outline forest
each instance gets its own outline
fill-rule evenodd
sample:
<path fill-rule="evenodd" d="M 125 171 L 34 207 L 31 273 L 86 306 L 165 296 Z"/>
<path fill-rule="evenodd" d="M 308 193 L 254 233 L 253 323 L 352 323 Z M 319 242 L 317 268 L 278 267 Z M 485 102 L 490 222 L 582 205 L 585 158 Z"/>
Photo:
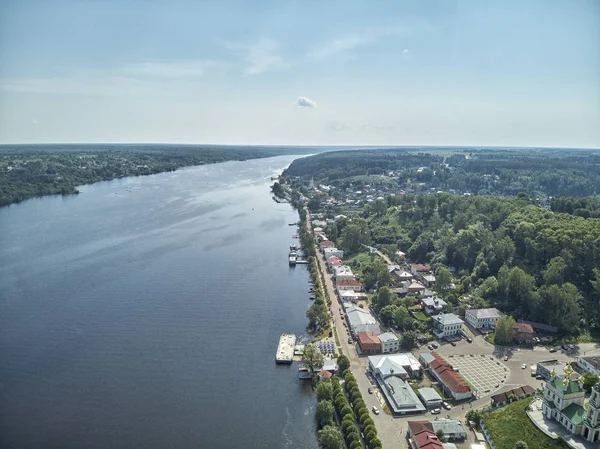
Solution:
<path fill-rule="evenodd" d="M 557 326 L 563 335 L 597 335 L 600 330 L 600 219 L 553 212 L 540 207 L 524 193 L 515 197 L 471 196 L 440 193 L 427 195 L 405 195 L 389 196 L 368 205 L 363 209 L 361 218 L 339 220 L 327 229 L 327 234 L 338 240 L 338 244 L 351 254 L 365 244 L 373 244 L 393 256 L 398 250 L 404 251 L 409 262 L 430 263 L 439 279 L 441 273 L 446 280 L 435 288 L 450 302 L 450 308 L 462 311 L 468 307 L 495 307 L 514 316 Z"/>
<path fill-rule="evenodd" d="M 291 154 L 306 154 L 318 152 L 319 148 L 284 147 L 282 148 L 184 145 L 69 145 L 0 145 L 0 206 L 16 203 L 32 197 L 54 194 L 78 194 L 77 186 L 129 176 L 147 175 L 176 170 L 181 167 L 237 160 L 243 160 Z"/>
<path fill-rule="evenodd" d="M 477 195 L 492 195 L 511 196 L 523 192 L 531 195 L 577 197 L 594 196 L 600 194 L 600 152 L 592 150 L 556 149 L 517 150 L 468 149 L 454 150 L 440 148 L 439 150 L 431 149 L 380 149 L 329 152 L 295 160 L 285 172 L 286 176 L 313 179 L 317 182 L 345 188 L 353 185 L 359 189 L 363 185 L 353 182 L 352 178 L 375 175 L 393 180 L 399 189 L 415 192 L 440 190 Z"/>

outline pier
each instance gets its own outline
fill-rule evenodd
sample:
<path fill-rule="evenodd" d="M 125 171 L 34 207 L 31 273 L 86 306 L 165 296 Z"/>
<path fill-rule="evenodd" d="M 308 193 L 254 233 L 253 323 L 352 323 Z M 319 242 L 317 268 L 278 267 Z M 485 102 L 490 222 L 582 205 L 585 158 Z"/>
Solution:
<path fill-rule="evenodd" d="M 281 334 L 276 354 L 276 363 L 281 364 L 291 364 L 293 359 L 296 340 L 296 336 L 293 334 Z"/>

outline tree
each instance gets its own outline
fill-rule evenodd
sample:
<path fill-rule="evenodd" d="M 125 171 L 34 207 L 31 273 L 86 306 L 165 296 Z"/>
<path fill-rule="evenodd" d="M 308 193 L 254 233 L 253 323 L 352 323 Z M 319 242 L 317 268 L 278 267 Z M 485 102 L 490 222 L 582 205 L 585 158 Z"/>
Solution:
<path fill-rule="evenodd" d="M 316 413 L 316 417 L 319 428 L 322 428 L 328 425 L 335 425 L 335 412 L 334 407 L 331 401 L 325 400 L 321 400 L 317 405 Z"/>
<path fill-rule="evenodd" d="M 441 443 L 446 442 L 446 438 L 443 429 L 438 429 L 436 433 L 436 435 L 440 441 Z"/>
<path fill-rule="evenodd" d="M 342 248 L 349 254 L 357 253 L 361 249 L 362 245 L 368 245 L 370 241 L 370 234 L 367 222 L 363 219 L 355 219 L 343 229 L 341 236 L 342 240 Z"/>
<path fill-rule="evenodd" d="M 397 327 L 401 328 L 399 329 L 409 330 L 413 328 L 413 319 L 410 314 L 407 308 L 403 306 L 397 306 L 394 319 Z"/>
<path fill-rule="evenodd" d="M 473 422 L 478 426 L 481 420 L 481 414 L 479 411 L 475 410 L 469 410 L 466 414 L 466 420 L 469 421 Z"/>
<path fill-rule="evenodd" d="M 304 351 L 301 359 L 301 363 L 310 370 L 312 375 L 316 369 L 320 369 L 324 363 L 324 357 L 320 350 L 316 347 L 309 344 L 304 347 Z"/>
<path fill-rule="evenodd" d="M 338 357 L 337 362 L 340 373 L 341 372 L 345 371 L 345 370 L 350 368 L 350 362 L 347 356 L 343 355 L 342 355 Z"/>
<path fill-rule="evenodd" d="M 435 285 L 434 289 L 439 295 L 443 296 L 451 286 L 453 280 L 452 275 L 448 268 L 442 266 L 436 270 L 436 274 Z"/>
<path fill-rule="evenodd" d="M 403 348 L 408 350 L 413 348 L 415 343 L 416 335 L 415 331 L 407 330 L 409 331 L 405 331 L 402 337 L 402 343 L 401 343 Z"/>
<path fill-rule="evenodd" d="M 342 449 L 343 445 L 341 437 L 337 429 L 331 426 L 325 426 L 324 428 L 318 431 L 318 438 L 319 442 L 324 449 Z"/>
<path fill-rule="evenodd" d="M 546 285 L 559 284 L 564 283 L 565 275 L 567 268 L 564 258 L 559 256 L 551 259 L 543 273 L 543 278 Z"/>
<path fill-rule="evenodd" d="M 583 376 L 584 381 L 583 386 L 584 390 L 589 394 L 590 394 L 593 386 L 599 382 L 600 382 L 600 376 L 587 373 L 583 374 Z"/>
<path fill-rule="evenodd" d="M 494 343 L 496 344 L 505 345 L 513 342 L 515 332 L 513 326 L 515 322 L 514 318 L 510 316 L 503 316 L 498 319 L 495 326 Z"/>
<path fill-rule="evenodd" d="M 379 316 L 382 322 L 387 326 L 389 326 L 394 323 L 395 319 L 395 315 L 397 310 L 397 306 L 391 304 L 382 308 L 379 312 Z"/>
<path fill-rule="evenodd" d="M 377 307 L 378 309 L 382 309 L 390 305 L 391 300 L 393 292 L 387 287 L 383 287 L 378 289 L 377 296 Z"/>
<path fill-rule="evenodd" d="M 333 389 L 331 381 L 327 380 L 321 380 L 317 385 L 316 390 L 317 400 L 320 401 L 327 400 L 331 401 L 333 397 Z"/>
<path fill-rule="evenodd" d="M 528 449 L 528 447 L 527 443 L 521 440 L 519 441 L 517 441 L 514 446 L 513 449 Z"/>

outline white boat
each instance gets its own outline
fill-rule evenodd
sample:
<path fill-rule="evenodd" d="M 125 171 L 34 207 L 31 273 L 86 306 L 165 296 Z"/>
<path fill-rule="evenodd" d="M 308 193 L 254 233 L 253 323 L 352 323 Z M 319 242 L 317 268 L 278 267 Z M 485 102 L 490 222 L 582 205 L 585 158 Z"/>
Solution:
<path fill-rule="evenodd" d="M 293 334 L 281 334 L 279 342 L 277 349 L 276 358 L 276 363 L 281 364 L 290 364 L 293 359 L 294 349 L 296 341 L 296 336 Z"/>

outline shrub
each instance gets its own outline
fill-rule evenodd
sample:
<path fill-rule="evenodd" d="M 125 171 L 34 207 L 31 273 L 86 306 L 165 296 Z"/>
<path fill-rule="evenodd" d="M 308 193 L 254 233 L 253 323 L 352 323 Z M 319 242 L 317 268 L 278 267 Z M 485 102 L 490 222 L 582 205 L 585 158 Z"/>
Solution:
<path fill-rule="evenodd" d="M 354 417 L 354 413 L 352 409 L 349 405 L 345 405 L 340 412 L 341 417 L 350 416 Z"/>
<path fill-rule="evenodd" d="M 370 424 L 364 426 L 363 433 L 366 435 L 370 433 L 370 432 L 374 432 L 376 435 L 376 429 L 374 425 Z"/>
<path fill-rule="evenodd" d="M 360 423 L 364 425 L 364 422 L 370 417 L 368 412 L 367 412 L 360 414 L 359 421 L 362 422 Z"/>

